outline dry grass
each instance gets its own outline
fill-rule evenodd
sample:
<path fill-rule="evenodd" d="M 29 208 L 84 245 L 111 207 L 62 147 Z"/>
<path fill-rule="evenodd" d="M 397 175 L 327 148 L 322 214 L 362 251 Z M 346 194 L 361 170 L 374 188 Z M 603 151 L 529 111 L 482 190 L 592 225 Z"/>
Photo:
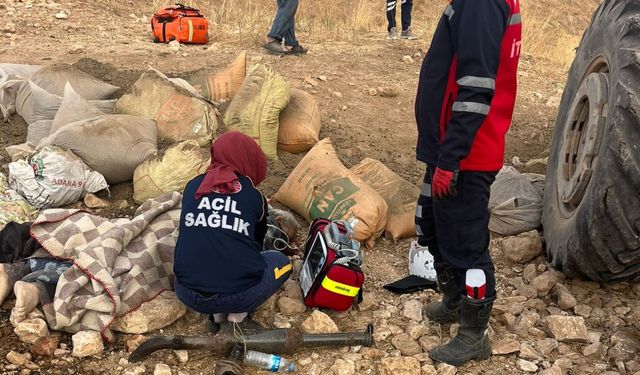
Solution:
<path fill-rule="evenodd" d="M 546 59 L 562 68 L 569 67 L 575 55 L 575 49 L 579 46 L 581 38 L 588 25 L 591 15 L 597 5 L 594 0 L 583 0 L 577 8 L 577 2 L 565 1 L 543 1 L 535 0 L 535 2 L 523 2 L 522 7 L 523 21 L 523 52 L 536 58 Z"/>
<path fill-rule="evenodd" d="M 562 68 L 566 68 L 570 64 L 589 19 L 599 0 L 523 0 L 522 7 L 524 21 L 523 52 L 534 57 L 546 59 Z M 296 21 L 297 33 L 303 41 L 344 41 L 357 42 L 364 37 L 374 34 L 384 35 L 386 28 L 385 5 L 383 0 L 301 0 Z M 214 40 L 261 44 L 269 29 L 275 12 L 275 0 L 186 0 L 185 4 L 203 9 L 211 23 L 211 35 Z M 415 1 L 413 15 L 413 28 L 428 41 L 446 4 L 445 0 Z M 153 7 L 172 2 L 153 0 Z"/>
<path fill-rule="evenodd" d="M 301 0 L 296 18 L 296 31 L 302 39 L 316 42 L 325 40 L 344 41 L 358 41 L 361 37 L 377 33 L 383 35 L 386 31 L 385 0 Z M 252 41 L 261 43 L 269 29 L 275 13 L 275 0 L 186 0 L 183 4 L 196 7 L 204 11 L 211 23 L 212 34 L 214 38 L 224 36 L 233 40 Z M 442 2 L 432 0 L 429 6 L 423 2 L 414 5 L 414 27 L 430 35 L 435 23 L 439 17 L 441 9 L 435 10 L 434 3 Z M 158 7 L 172 2 L 154 0 L 153 6 Z"/>

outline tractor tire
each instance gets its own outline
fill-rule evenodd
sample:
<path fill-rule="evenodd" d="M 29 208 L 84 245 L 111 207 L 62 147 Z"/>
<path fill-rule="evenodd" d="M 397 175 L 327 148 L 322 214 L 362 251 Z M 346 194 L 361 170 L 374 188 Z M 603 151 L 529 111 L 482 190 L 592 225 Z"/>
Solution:
<path fill-rule="evenodd" d="M 605 0 L 596 11 L 589 27 L 583 37 L 570 70 L 556 120 L 548 166 L 542 220 L 547 254 L 553 266 L 572 277 L 585 277 L 598 281 L 627 278 L 640 273 L 640 1 L 616 0 Z"/>

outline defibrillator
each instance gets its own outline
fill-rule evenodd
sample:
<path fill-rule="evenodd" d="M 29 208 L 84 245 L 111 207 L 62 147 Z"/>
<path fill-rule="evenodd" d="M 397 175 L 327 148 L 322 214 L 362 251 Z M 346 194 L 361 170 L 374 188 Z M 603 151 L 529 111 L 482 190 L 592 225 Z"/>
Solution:
<path fill-rule="evenodd" d="M 304 298 L 305 305 L 309 307 L 316 307 L 344 311 L 362 299 L 362 288 L 364 281 L 364 274 L 361 268 L 362 261 L 360 243 L 353 238 L 353 229 L 351 223 L 344 221 L 335 221 L 319 218 L 312 222 L 305 245 L 305 250 L 300 278 L 300 283 Z"/>

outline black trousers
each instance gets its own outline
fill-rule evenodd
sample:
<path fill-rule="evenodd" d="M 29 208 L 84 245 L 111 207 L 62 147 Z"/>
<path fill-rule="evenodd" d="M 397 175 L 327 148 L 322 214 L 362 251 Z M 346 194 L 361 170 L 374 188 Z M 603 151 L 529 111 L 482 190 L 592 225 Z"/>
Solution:
<path fill-rule="evenodd" d="M 386 6 L 387 12 L 386 12 L 388 23 L 388 30 L 396 26 L 396 6 L 399 1 L 401 4 L 401 14 L 402 30 L 407 30 L 411 26 L 411 22 L 412 0 L 387 0 Z"/>
<path fill-rule="evenodd" d="M 484 271 L 487 281 L 486 298 L 495 296 L 495 269 L 488 248 L 490 237 L 488 226 L 489 220 L 488 204 L 491 185 L 495 179 L 496 172 L 460 172 L 456 184 L 457 196 L 440 199 L 431 197 L 431 184 L 434 168 L 427 167 L 424 182 L 416 211 L 416 228 L 419 245 L 427 246 L 434 257 L 435 263 L 445 264 L 455 270 L 461 294 L 466 294 L 465 287 L 465 278 L 467 269 L 480 269 Z"/>

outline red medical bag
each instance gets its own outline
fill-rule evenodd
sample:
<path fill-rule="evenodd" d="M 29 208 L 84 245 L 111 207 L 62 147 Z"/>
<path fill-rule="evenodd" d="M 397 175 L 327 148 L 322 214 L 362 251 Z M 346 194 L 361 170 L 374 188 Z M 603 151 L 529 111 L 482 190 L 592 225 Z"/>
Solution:
<path fill-rule="evenodd" d="M 364 274 L 361 269 L 360 244 L 352 238 L 348 223 L 319 218 L 312 222 L 305 245 L 305 252 L 300 279 L 305 304 L 310 307 L 316 307 L 332 309 L 338 311 L 346 311 L 355 302 L 361 301 L 362 287 L 364 280 Z"/>

